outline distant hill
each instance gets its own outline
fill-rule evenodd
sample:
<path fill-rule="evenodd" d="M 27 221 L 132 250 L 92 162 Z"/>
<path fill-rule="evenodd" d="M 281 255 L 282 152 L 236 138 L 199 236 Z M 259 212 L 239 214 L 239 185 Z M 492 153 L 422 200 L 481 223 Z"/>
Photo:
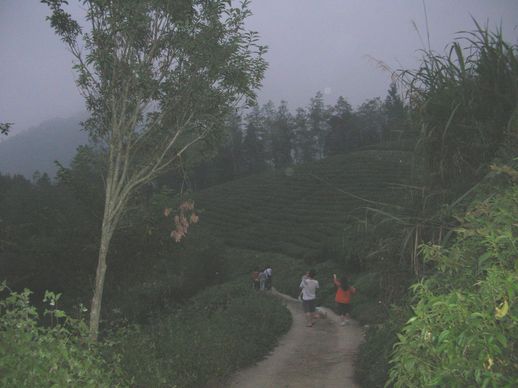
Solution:
<path fill-rule="evenodd" d="M 57 118 L 46 121 L 37 126 L 16 135 L 11 136 L 0 143 L 0 174 L 20 174 L 31 179 L 35 171 L 48 173 L 50 177 L 54 177 L 57 170 L 54 161 L 58 161 L 63 165 L 68 166 L 76 152 L 77 147 L 88 142 L 87 134 L 79 129 L 81 118 L 74 117 L 65 119 Z"/>
<path fill-rule="evenodd" d="M 212 233 L 224 240 L 228 245 L 256 250 L 283 253 L 291 257 L 322 256 L 325 246 L 341 246 L 347 234 L 346 228 L 351 226 L 351 215 L 360 215 L 364 213 L 358 208 L 375 207 L 379 204 L 404 204 L 408 199 L 404 185 L 410 183 L 412 153 L 408 151 L 372 149 L 332 157 L 316 162 L 288 168 L 282 171 L 271 172 L 255 175 L 203 190 L 195 195 L 196 207 L 201 210 L 200 223 L 212 228 Z"/>

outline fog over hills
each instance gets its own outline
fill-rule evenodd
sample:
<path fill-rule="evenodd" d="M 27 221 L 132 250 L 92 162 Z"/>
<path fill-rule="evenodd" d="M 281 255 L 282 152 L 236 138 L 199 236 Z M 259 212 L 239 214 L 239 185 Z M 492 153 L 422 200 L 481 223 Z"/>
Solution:
<path fill-rule="evenodd" d="M 79 145 L 88 143 L 88 135 L 81 130 L 80 122 L 81 118 L 76 116 L 69 118 L 56 118 L 45 121 L 39 125 L 19 134 L 9 137 L 0 143 L 0 174 L 20 174 L 30 179 L 36 171 L 48 173 L 50 177 L 54 177 L 57 170 L 54 160 L 68 167 Z"/>

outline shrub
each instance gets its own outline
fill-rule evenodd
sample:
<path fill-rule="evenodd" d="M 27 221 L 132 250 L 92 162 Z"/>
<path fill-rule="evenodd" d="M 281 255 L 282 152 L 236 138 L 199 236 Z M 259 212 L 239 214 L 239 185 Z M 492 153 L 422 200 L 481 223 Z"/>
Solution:
<path fill-rule="evenodd" d="M 232 372 L 261 358 L 273 348 L 279 336 L 287 331 L 291 324 L 291 316 L 288 311 L 279 301 L 264 294 L 255 292 L 244 278 L 236 281 L 208 288 L 190 300 L 187 307 L 157 318 L 153 324 L 145 326 L 136 326 L 121 333 L 120 351 L 123 355 L 123 366 L 134 378 L 137 386 L 163 386 L 196 387 L 219 384 Z"/>
<path fill-rule="evenodd" d="M 5 387 L 44 387 L 57 386 L 114 387 L 126 385 L 116 356 L 109 365 L 101 355 L 101 345 L 93 345 L 88 339 L 86 326 L 83 321 L 74 319 L 57 309 L 46 310 L 44 314 L 51 322 L 51 326 L 43 326 L 39 324 L 40 317 L 36 309 L 29 301 L 30 291 L 26 289 L 22 293 L 10 292 L 8 296 L 0 301 L 0 386 Z M 54 307 L 60 295 L 47 292 L 44 300 Z M 6 291 L 5 281 L 0 287 L 0 292 Z"/>
<path fill-rule="evenodd" d="M 366 340 L 360 346 L 357 358 L 355 364 L 355 376 L 364 388 L 371 388 L 383 387 L 388 378 L 389 364 L 389 359 L 393 351 L 393 347 L 397 340 L 397 334 L 410 314 L 410 309 L 404 310 L 398 307 L 393 306 L 388 317 L 382 323 L 368 327 L 366 334 Z"/>
<path fill-rule="evenodd" d="M 423 246 L 424 257 L 437 267 L 437 274 L 412 286 L 418 301 L 414 308 L 414 315 L 408 322 L 401 333 L 392 359 L 393 367 L 390 372 L 390 383 L 397 387 L 430 386 L 488 386 L 509 387 L 518 385 L 518 338 L 516 308 L 518 301 L 518 268 L 516 261 L 518 250 L 516 219 L 518 212 L 518 186 L 512 185 L 498 190 L 490 183 L 489 192 L 470 206 L 465 215 L 458 218 L 462 225 L 456 229 L 456 241 L 448 248 L 430 245 Z"/>
<path fill-rule="evenodd" d="M 179 303 L 191 297 L 204 288 L 217 283 L 221 280 L 218 276 L 222 269 L 222 261 L 223 245 L 217 238 L 213 237 L 200 225 L 191 228 L 187 237 L 178 243 L 169 237 L 169 233 L 163 233 L 169 226 L 161 225 L 151 236 L 143 231 L 135 230 L 129 239 L 134 245 L 126 248 L 126 256 L 118 255 L 113 262 L 113 270 L 107 277 L 104 317 L 110 319 L 119 318 L 119 314 L 114 314 L 113 310 L 119 312 L 125 319 L 142 323 L 154 313 L 174 303 Z"/>

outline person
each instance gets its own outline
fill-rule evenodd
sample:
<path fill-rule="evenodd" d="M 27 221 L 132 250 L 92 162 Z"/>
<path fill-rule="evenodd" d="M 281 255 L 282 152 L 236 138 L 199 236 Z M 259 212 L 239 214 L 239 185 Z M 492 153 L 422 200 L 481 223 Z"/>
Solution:
<path fill-rule="evenodd" d="M 259 277 L 260 273 L 259 269 L 254 270 L 251 275 L 253 287 L 255 290 L 259 290 L 260 288 L 260 281 Z"/>
<path fill-rule="evenodd" d="M 335 297 L 335 301 L 337 304 L 338 313 L 340 317 L 340 324 L 343 326 L 350 323 L 350 316 L 351 306 L 350 304 L 351 300 L 351 296 L 357 291 L 354 287 L 350 285 L 346 276 L 342 276 L 342 278 L 338 281 L 336 274 L 333 274 L 333 282 L 337 288 Z"/>
<path fill-rule="evenodd" d="M 312 269 L 303 276 L 299 287 L 301 289 L 303 309 L 305 314 L 306 320 L 306 326 L 310 327 L 314 324 L 316 317 L 316 291 L 319 287 L 319 282 L 315 278 L 316 272 Z"/>
<path fill-rule="evenodd" d="M 267 265 L 265 270 L 266 276 L 266 280 L 265 287 L 267 290 L 271 290 L 272 286 L 272 269 L 271 265 Z"/>
<path fill-rule="evenodd" d="M 259 275 L 260 289 L 262 291 L 266 289 L 266 285 L 267 277 L 266 268 L 261 271 L 260 271 Z"/>

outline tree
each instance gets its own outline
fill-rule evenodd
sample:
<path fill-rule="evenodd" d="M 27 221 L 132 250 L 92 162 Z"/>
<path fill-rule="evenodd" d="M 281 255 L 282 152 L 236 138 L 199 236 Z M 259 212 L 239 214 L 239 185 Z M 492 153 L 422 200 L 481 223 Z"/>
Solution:
<path fill-rule="evenodd" d="M 266 154 L 264 138 L 264 126 L 263 124 L 264 120 L 258 106 L 254 106 L 251 112 L 246 117 L 247 124 L 242 147 L 243 147 L 243 153 L 244 165 L 247 173 L 258 172 L 266 167 Z"/>
<path fill-rule="evenodd" d="M 274 117 L 274 120 L 272 124 L 272 153 L 273 163 L 276 168 L 282 168 L 292 164 L 292 154 L 291 156 L 293 137 L 293 119 L 288 109 L 286 101 L 282 101 Z"/>
<path fill-rule="evenodd" d="M 274 166 L 273 147 L 273 136 L 276 119 L 276 108 L 274 103 L 270 99 L 267 103 L 262 106 L 260 110 L 261 120 L 262 126 L 261 124 L 260 139 L 263 144 L 264 154 L 264 166 Z"/>
<path fill-rule="evenodd" d="M 313 151 L 316 159 L 321 159 L 324 154 L 324 146 L 325 138 L 329 128 L 328 127 L 327 120 L 329 116 L 329 113 L 325 106 L 322 93 L 317 91 L 315 97 L 311 98 L 309 107 L 308 108 L 308 116 L 309 130 L 311 135 L 313 146 Z"/>
<path fill-rule="evenodd" d="M 372 144 L 380 142 L 381 137 L 386 123 L 385 113 L 383 109 L 383 104 L 380 98 L 376 97 L 367 100 L 358 107 L 355 116 L 357 129 L 359 133 L 359 144 L 362 145 Z"/>
<path fill-rule="evenodd" d="M 243 135 L 242 126 L 242 118 L 239 112 L 233 112 L 233 114 L 229 117 L 227 125 L 228 132 L 223 155 L 226 155 L 227 165 L 231 165 L 232 177 L 234 178 L 238 176 L 242 169 L 242 157 L 243 159 L 242 150 Z"/>
<path fill-rule="evenodd" d="M 391 83 L 391 84 L 384 102 L 384 109 L 386 117 L 386 124 L 383 132 L 383 137 L 385 141 L 390 140 L 395 137 L 395 139 L 399 139 L 407 127 L 406 124 L 406 109 L 403 101 L 399 95 L 395 83 Z M 397 134 L 397 138 L 393 135 Z"/>
<path fill-rule="evenodd" d="M 51 25 L 67 46 L 76 61 L 75 68 L 78 73 L 77 84 L 85 99 L 90 116 L 84 125 L 92 139 L 96 141 L 104 151 L 106 164 L 105 201 L 94 293 L 90 313 L 90 336 L 95 341 L 98 335 L 102 297 L 110 242 L 130 200 L 140 188 L 179 163 L 186 152 L 198 151 L 217 135 L 224 117 L 234 105 L 242 101 L 250 104 L 255 98 L 254 89 L 260 85 L 266 66 L 263 56 L 266 48 L 258 44 L 257 34 L 246 30 L 243 23 L 250 14 L 247 0 L 236 7 L 226 0 L 82 0 L 89 26 L 87 31 L 65 11 L 65 0 L 41 0 L 53 11 L 49 18 Z"/>
<path fill-rule="evenodd" d="M 314 157 L 312 150 L 313 142 L 308 127 L 308 115 L 304 108 L 297 108 L 295 117 L 294 121 L 295 125 L 294 131 L 295 141 L 295 159 L 297 163 L 303 163 L 312 161 Z"/>
<path fill-rule="evenodd" d="M 242 117 L 238 110 L 231 113 L 225 122 L 223 135 L 217 147 L 215 147 L 216 155 L 213 159 L 207 160 L 202 163 L 195 166 L 191 179 L 191 184 L 195 190 L 234 179 L 240 174 L 243 168 L 243 163 L 242 142 L 243 144 Z M 167 176 L 166 174 L 164 181 L 167 180 L 169 184 L 173 178 L 179 179 L 174 176 Z M 189 171 L 189 165 L 185 168 Z"/>
<path fill-rule="evenodd" d="M 333 114 L 328 121 L 329 129 L 325 139 L 324 150 L 325 156 L 341 153 L 346 151 L 350 145 L 348 142 L 348 137 L 350 137 L 351 123 L 353 114 L 353 110 L 351 106 L 344 97 L 340 96 L 337 101 L 337 102 L 333 108 Z"/>

